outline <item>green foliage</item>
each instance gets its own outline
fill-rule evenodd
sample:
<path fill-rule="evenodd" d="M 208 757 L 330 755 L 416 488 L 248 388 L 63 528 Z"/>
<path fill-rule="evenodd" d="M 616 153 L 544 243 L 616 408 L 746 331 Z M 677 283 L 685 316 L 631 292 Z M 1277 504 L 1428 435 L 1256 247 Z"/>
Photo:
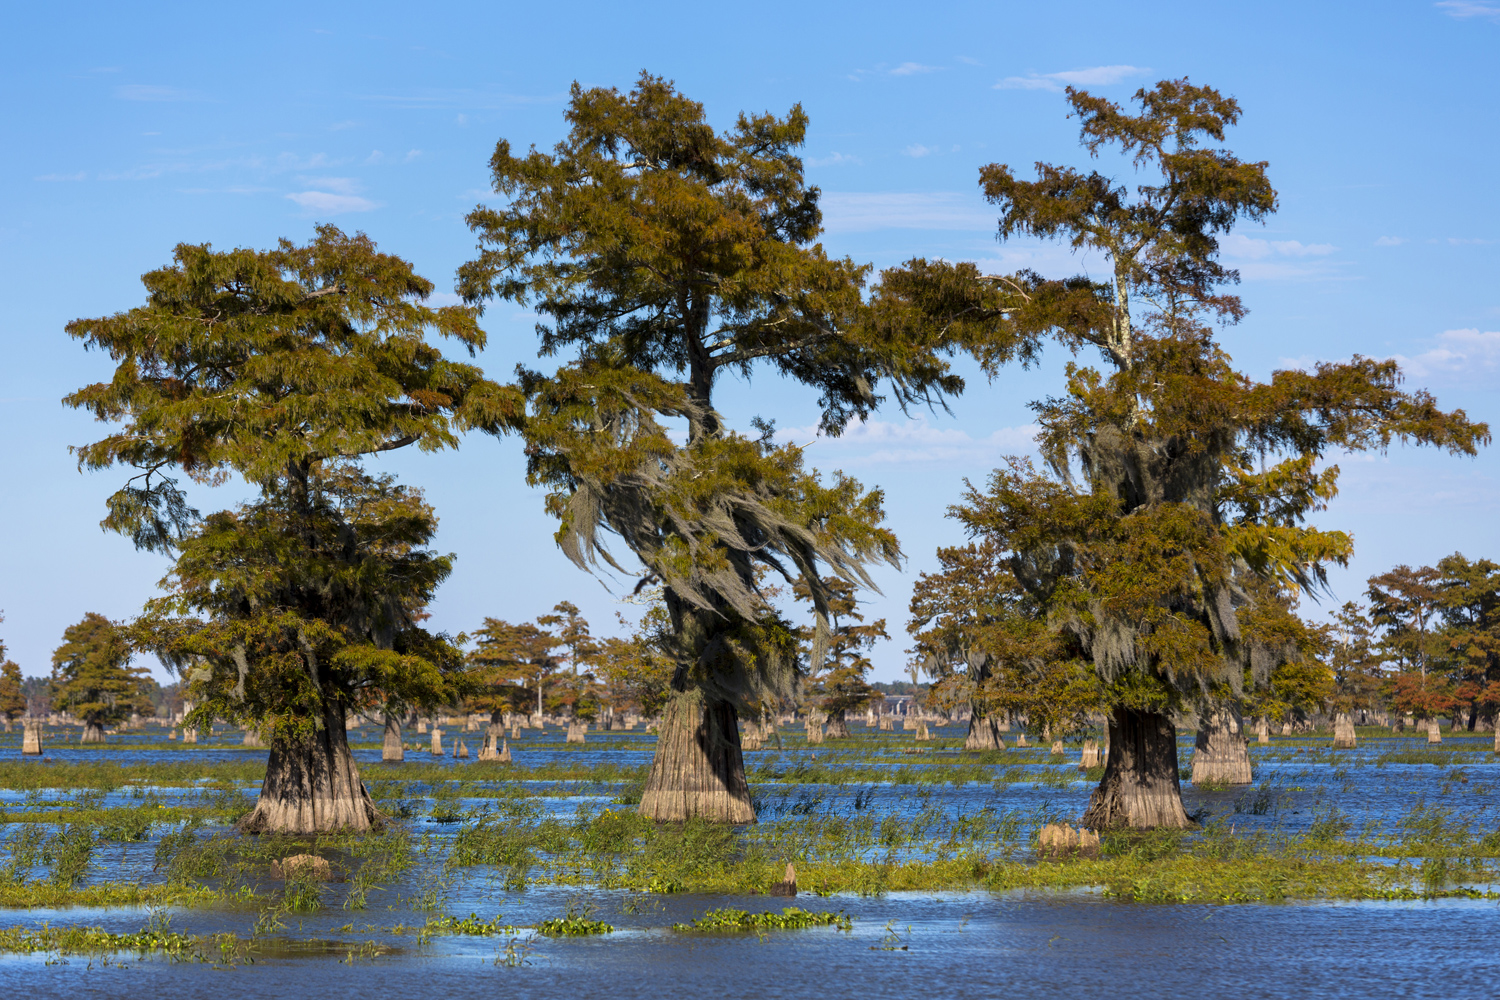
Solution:
<path fill-rule="evenodd" d="M 1133 189 L 1098 172 L 1039 163 L 1036 180 L 1021 180 L 1004 164 L 982 168 L 980 183 L 1001 212 L 1000 235 L 1062 239 L 1108 258 L 1111 281 L 1045 279 L 1032 273 L 985 277 L 973 266 L 916 261 L 881 276 L 876 312 L 887 321 L 913 324 L 971 352 L 990 369 L 1015 358 L 1029 364 L 1049 338 L 1074 352 L 1096 348 L 1104 367 L 1069 362 L 1064 395 L 1035 402 L 1045 472 L 1014 458 L 952 511 L 972 535 L 992 543 L 1053 626 L 1074 636 L 1116 703 L 1160 713 L 1188 698 L 1238 690 L 1248 669 L 1253 684 L 1266 684 L 1275 665 L 1302 657 L 1305 644 L 1281 594 L 1323 584 L 1328 563 L 1343 564 L 1352 550 L 1349 536 L 1306 524 L 1336 495 L 1337 467 L 1323 464 L 1330 452 L 1382 449 L 1397 439 L 1470 455 L 1489 440 L 1489 429 L 1458 411 L 1442 413 L 1429 393 L 1401 391 L 1396 363 L 1360 358 L 1278 373 L 1262 384 L 1236 371 L 1209 324 L 1234 322 L 1245 312 L 1238 299 L 1219 290 L 1239 277 L 1218 262 L 1219 238 L 1239 220 L 1262 220 L 1276 205 L 1264 163 L 1243 161 L 1224 148 L 1211 148 L 1240 117 L 1239 104 L 1210 88 L 1169 80 L 1134 95 L 1140 114 L 1071 87 L 1067 96 L 1089 153 L 1115 150 L 1146 178 Z"/>
<path fill-rule="evenodd" d="M 153 603 L 131 637 L 186 672 L 192 694 L 202 705 L 199 720 L 215 715 L 256 724 L 305 728 L 317 707 L 330 716 L 357 701 L 399 705 L 447 696 L 445 673 L 456 665 L 451 645 L 417 627 L 420 609 L 449 570 L 449 560 L 423 550 L 437 523 L 421 496 L 359 470 L 359 457 L 415 444 L 427 451 L 454 446 L 463 430 L 500 431 L 516 413 L 517 398 L 483 379 L 477 367 L 450 362 L 425 339 L 429 331 L 456 339 L 471 352 L 484 344 L 475 309 L 422 305 L 433 287 L 399 258 L 377 252 L 371 240 L 324 225 L 309 245 L 281 242 L 276 250 L 215 252 L 207 246 L 179 245 L 173 265 L 144 275 L 148 303 L 122 314 L 70 323 L 68 333 L 117 362 L 114 379 L 75 391 L 64 402 L 120 427 L 104 439 L 76 449 L 83 469 L 130 464 L 143 470 L 112 498 L 104 526 L 131 536 L 141 548 L 182 550 L 166 584 L 173 594 Z M 235 472 L 260 489 L 259 499 L 200 521 L 167 471 L 174 466 L 200 484 L 217 484 Z"/>
<path fill-rule="evenodd" d="M 113 725 L 135 712 L 150 710 L 150 702 L 143 692 L 143 680 L 148 674 L 146 667 L 130 667 L 131 650 L 123 631 L 104 616 L 90 612 L 81 621 L 65 629 L 62 645 L 53 654 L 52 693 L 54 707 L 69 711 L 89 725 L 101 727 Z M 17 692 L 19 697 L 19 678 L 17 674 Z"/>
<path fill-rule="evenodd" d="M 789 906 L 778 913 L 768 911 L 755 913 L 734 909 L 715 909 L 688 923 L 673 924 L 673 930 L 681 932 L 738 932 L 757 933 L 769 930 L 791 930 L 826 926 L 847 932 L 852 931 L 853 921 L 842 911 L 832 913 L 809 911 Z"/>
<path fill-rule="evenodd" d="M 542 355 L 576 351 L 577 359 L 549 375 L 524 372 L 529 483 L 549 489 L 548 510 L 561 521 L 557 541 L 580 567 L 621 566 L 604 546 L 600 532 L 614 533 L 663 588 L 674 639 L 675 689 L 700 688 L 744 706 L 792 693 L 796 663 L 790 629 L 770 612 L 756 585 L 757 565 L 805 581 L 821 624 L 829 613 L 824 575 L 868 586 L 867 562 L 899 558 L 896 538 L 882 526 L 881 495 L 838 473 L 827 480 L 805 467 L 801 449 L 772 445 L 769 423 L 757 422 L 760 439 L 733 434 L 713 407 L 712 390 L 720 375 L 767 368 L 818 390 L 825 428 L 835 432 L 879 403 L 873 387 L 885 378 L 903 404 L 963 386 L 923 344 L 873 333 L 862 323 L 864 267 L 828 257 L 815 240 L 821 225 L 817 189 L 806 186 L 797 152 L 808 124 L 804 111 L 741 117 L 721 134 L 708 125 L 702 106 L 645 73 L 631 93 L 574 85 L 567 110 L 568 136 L 551 151 L 516 156 L 502 139 L 491 161 L 494 189 L 508 204 L 475 209 L 467 220 L 480 237 L 480 255 L 460 270 L 460 289 L 471 303 L 495 296 L 530 306 L 547 321 L 539 325 Z M 675 420 L 687 424 L 687 443 L 678 445 L 667 432 Z M 821 628 L 813 660 L 822 659 Z"/>

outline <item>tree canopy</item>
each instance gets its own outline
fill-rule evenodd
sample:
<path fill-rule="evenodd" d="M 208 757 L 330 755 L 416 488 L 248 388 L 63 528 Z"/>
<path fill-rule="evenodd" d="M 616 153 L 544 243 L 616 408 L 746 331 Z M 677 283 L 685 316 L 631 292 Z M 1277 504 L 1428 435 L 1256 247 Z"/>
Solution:
<path fill-rule="evenodd" d="M 130 665 L 132 651 L 123 631 L 105 616 L 90 612 L 80 621 L 64 630 L 63 641 L 52 656 L 52 698 L 54 707 L 68 711 L 94 730 L 114 724 L 136 713 L 150 710 L 151 703 L 143 688 L 143 680 L 148 674 L 147 668 Z"/>

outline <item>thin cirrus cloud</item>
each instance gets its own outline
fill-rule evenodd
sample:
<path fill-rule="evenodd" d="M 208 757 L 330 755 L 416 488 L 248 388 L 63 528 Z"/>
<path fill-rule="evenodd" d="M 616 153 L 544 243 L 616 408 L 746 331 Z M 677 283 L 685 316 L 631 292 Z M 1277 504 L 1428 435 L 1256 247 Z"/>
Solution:
<path fill-rule="evenodd" d="M 1120 83 L 1132 77 L 1148 74 L 1150 69 L 1121 64 L 1086 68 L 1046 74 L 1030 73 L 1024 76 L 1005 77 L 994 85 L 994 89 L 1011 89 L 1060 91 L 1066 86 L 1105 86 Z"/>
<path fill-rule="evenodd" d="M 208 98 L 196 91 L 173 87 L 172 86 L 138 85 L 119 85 L 114 89 L 115 98 L 123 100 L 141 102 L 201 102 Z"/>
<path fill-rule="evenodd" d="M 820 199 L 826 229 L 833 233 L 866 232 L 888 229 L 920 229 L 946 231 L 988 231 L 995 225 L 995 212 L 984 205 L 977 196 L 955 192 L 881 192 L 859 193 L 828 192 Z"/>
<path fill-rule="evenodd" d="M 790 443 L 813 448 L 815 453 L 836 452 L 840 463 L 851 465 L 950 462 L 993 462 L 1004 454 L 1033 452 L 1037 425 L 1001 428 L 986 436 L 977 438 L 958 428 L 934 427 L 921 417 L 901 422 L 874 420 L 851 422 L 840 436 L 832 437 L 822 433 L 816 425 L 778 430 L 774 439 L 779 443 Z"/>
<path fill-rule="evenodd" d="M 826 157 L 807 158 L 805 162 L 808 166 L 819 167 L 854 165 L 862 165 L 862 159 L 856 156 L 833 151 Z"/>
<path fill-rule="evenodd" d="M 905 76 L 925 74 L 941 71 L 941 67 L 930 66 L 914 62 L 904 62 L 888 71 L 892 76 Z"/>
<path fill-rule="evenodd" d="M 1458 19 L 1468 19 L 1479 18 L 1500 22 L 1500 3 L 1484 2 L 1480 0 L 1441 0 L 1434 5 L 1449 16 Z"/>
<path fill-rule="evenodd" d="M 304 179 L 303 183 L 314 189 L 288 194 L 284 196 L 310 213 L 335 214 L 370 211 L 380 207 L 380 205 L 355 193 L 356 181 L 351 178 L 330 177 L 332 178 Z"/>

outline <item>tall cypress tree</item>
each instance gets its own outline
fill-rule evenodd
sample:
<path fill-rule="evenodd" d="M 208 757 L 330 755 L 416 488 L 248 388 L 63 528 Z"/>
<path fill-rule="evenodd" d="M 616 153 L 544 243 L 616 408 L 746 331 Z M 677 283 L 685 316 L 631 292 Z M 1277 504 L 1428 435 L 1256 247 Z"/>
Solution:
<path fill-rule="evenodd" d="M 262 251 L 179 245 L 173 265 L 145 274 L 146 304 L 113 316 L 72 322 L 67 332 L 117 363 L 112 381 L 84 387 L 64 401 L 118 427 L 104 439 L 77 449 L 81 468 L 135 465 L 139 473 L 110 498 L 104 527 L 128 534 L 139 547 L 178 552 L 164 597 L 151 603 L 132 634 L 181 671 L 201 722 L 219 716 L 258 728 L 271 744 L 268 769 L 255 810 L 240 822 L 245 831 L 307 832 L 367 828 L 381 821 L 348 750 L 344 720 L 350 708 L 444 703 L 453 695 L 448 677 L 462 665 L 456 648 L 419 626 L 422 608 L 450 570 L 451 559 L 427 550 L 437 519 L 420 494 L 362 470 L 363 458 L 412 445 L 427 451 L 453 447 L 464 429 L 499 431 L 518 403 L 513 393 L 487 382 L 476 367 L 447 360 L 427 336 L 451 337 L 471 352 L 485 343 L 473 309 L 424 305 L 432 286 L 400 258 L 379 252 L 369 239 L 324 226 L 311 243 Z M 169 471 L 211 486 L 236 473 L 258 490 L 252 502 L 199 519 Z"/>
<path fill-rule="evenodd" d="M 574 86 L 567 111 L 568 135 L 553 151 L 517 155 L 501 140 L 491 161 L 495 191 L 507 199 L 504 207 L 479 207 L 468 218 L 480 239 L 480 255 L 460 271 L 460 288 L 471 303 L 498 296 L 537 310 L 542 354 L 575 357 L 552 374 L 526 371 L 528 479 L 549 489 L 548 508 L 560 521 L 558 543 L 581 568 L 609 565 L 631 573 L 602 544 L 610 532 L 637 558 L 647 580 L 661 583 L 674 637 L 674 688 L 640 810 L 659 819 L 753 820 L 736 725 L 737 711 L 791 693 L 797 668 L 796 637 L 756 588 L 757 563 L 807 584 L 819 624 L 813 659 L 822 659 L 830 604 L 825 575 L 868 585 L 867 563 L 899 559 L 896 537 L 882 525 L 881 495 L 838 473 L 826 481 L 804 467 L 801 450 L 731 430 L 715 406 L 715 392 L 727 374 L 744 378 L 768 368 L 817 392 L 825 429 L 834 432 L 877 407 L 876 384 L 886 379 L 903 403 L 962 386 L 925 347 L 860 327 L 865 267 L 828 256 L 816 241 L 822 224 L 817 189 L 805 184 L 799 157 L 808 119 L 799 106 L 785 115 L 742 115 L 723 133 L 707 124 L 703 107 L 646 73 L 631 92 Z"/>
<path fill-rule="evenodd" d="M 877 312 L 885 329 L 925 328 L 929 340 L 962 343 L 988 368 L 1035 358 L 1047 341 L 1099 356 L 1099 365 L 1071 362 L 1063 395 L 1036 402 L 1044 470 L 1017 459 L 968 492 L 955 513 L 973 534 L 991 540 L 1054 625 L 1076 636 L 1106 687 L 1111 709 L 1109 763 L 1083 820 L 1091 826 L 1187 826 L 1179 794 L 1174 712 L 1232 701 L 1247 674 L 1262 684 L 1279 659 L 1300 654 L 1266 606 L 1251 628 L 1241 621 L 1255 601 L 1251 577 L 1298 589 L 1321 584 L 1327 563 L 1343 563 L 1352 551 L 1349 536 L 1305 524 L 1336 495 L 1337 467 L 1323 464 L 1330 452 L 1383 449 L 1396 439 L 1471 454 L 1490 437 L 1486 426 L 1440 410 L 1429 393 L 1402 391 L 1397 364 L 1365 358 L 1276 373 L 1260 383 L 1237 371 L 1214 332 L 1245 314 L 1239 299 L 1222 290 L 1239 276 L 1218 261 L 1219 238 L 1241 220 L 1263 220 L 1277 205 L 1265 165 L 1213 146 L 1241 116 L 1236 100 L 1178 79 L 1136 93 L 1138 113 L 1071 87 L 1066 94 L 1088 152 L 1118 151 L 1144 177 L 1134 188 L 1100 172 L 1042 163 L 1029 181 L 1001 163 L 981 169 L 981 188 L 1000 211 L 999 236 L 1058 239 L 1108 260 L 1109 278 L 985 275 L 973 264 L 915 260 L 882 276 Z"/>
<path fill-rule="evenodd" d="M 52 660 L 52 705 L 71 713 L 85 724 L 81 743 L 101 743 L 105 741 L 105 728 L 151 706 L 142 683 L 149 674 L 145 667 L 131 667 L 132 650 L 122 630 L 104 616 L 91 612 L 65 630 L 62 643 L 54 653 Z"/>

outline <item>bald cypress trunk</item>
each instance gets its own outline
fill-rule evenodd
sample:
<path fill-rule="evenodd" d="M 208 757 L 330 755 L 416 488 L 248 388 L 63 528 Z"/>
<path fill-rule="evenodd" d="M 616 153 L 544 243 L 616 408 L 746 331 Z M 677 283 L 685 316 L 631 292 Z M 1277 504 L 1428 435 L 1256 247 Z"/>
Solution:
<path fill-rule="evenodd" d="M 81 743 L 85 744 L 106 742 L 103 726 L 95 720 L 86 720 L 80 739 Z"/>
<path fill-rule="evenodd" d="M 287 732 L 286 727 L 276 726 L 272 739 L 265 777 L 256 807 L 236 824 L 241 832 L 306 834 L 339 831 L 361 832 L 382 827 L 385 821 L 362 782 L 346 741 L 343 705 L 335 704 L 325 706 L 315 730 L 303 733 Z"/>
<path fill-rule="evenodd" d="M 1082 819 L 1082 826 L 1095 830 L 1121 827 L 1139 829 L 1164 828 L 1183 829 L 1192 825 L 1182 804 L 1177 762 L 1175 726 L 1167 715 L 1118 707 L 1113 711 L 1109 724 L 1109 752 L 1103 776 Z"/>
<path fill-rule="evenodd" d="M 1333 747 L 1352 749 L 1356 747 L 1357 740 L 1353 723 L 1349 714 L 1341 712 L 1336 714 L 1334 729 Z"/>
<path fill-rule="evenodd" d="M 399 720 L 394 716 L 387 714 L 384 718 L 384 726 L 382 750 L 382 762 L 404 762 L 404 748 Z"/>
<path fill-rule="evenodd" d="M 1209 706 L 1201 713 L 1192 762 L 1192 780 L 1194 784 L 1249 784 L 1252 780 L 1252 770 L 1240 715 L 1232 706 Z"/>
<path fill-rule="evenodd" d="M 735 708 L 727 702 L 711 700 L 703 691 L 692 690 L 676 694 L 664 709 L 656 750 L 638 811 L 642 815 L 658 821 L 684 821 L 695 816 L 717 822 L 740 824 L 756 822 L 744 769 Z"/>
<path fill-rule="evenodd" d="M 974 751 L 1005 749 L 998 718 L 992 715 L 984 715 L 976 711 L 971 714 L 970 722 L 964 749 Z"/>
<path fill-rule="evenodd" d="M 851 737 L 844 711 L 840 710 L 833 712 L 828 716 L 827 739 L 843 739 Z"/>

